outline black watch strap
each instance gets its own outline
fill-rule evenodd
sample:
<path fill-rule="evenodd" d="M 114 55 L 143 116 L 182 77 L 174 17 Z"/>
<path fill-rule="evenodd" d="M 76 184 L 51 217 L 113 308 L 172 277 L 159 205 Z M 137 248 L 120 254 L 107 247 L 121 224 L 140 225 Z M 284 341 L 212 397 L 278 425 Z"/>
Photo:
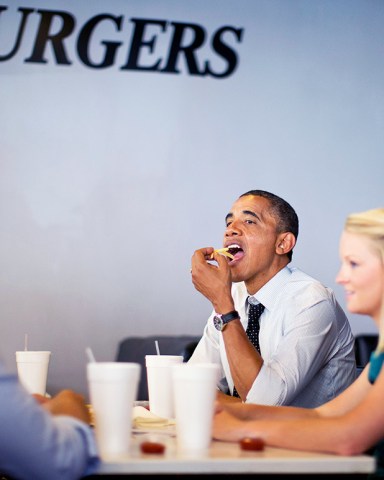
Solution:
<path fill-rule="evenodd" d="M 240 318 L 239 313 L 235 310 L 223 315 L 222 313 L 221 318 L 224 324 L 228 323 L 233 320 L 238 319 Z"/>
<path fill-rule="evenodd" d="M 213 321 L 215 328 L 219 331 L 223 331 L 227 324 L 232 321 L 238 319 L 240 319 L 238 312 L 234 310 L 226 314 L 217 314 L 213 317 Z"/>

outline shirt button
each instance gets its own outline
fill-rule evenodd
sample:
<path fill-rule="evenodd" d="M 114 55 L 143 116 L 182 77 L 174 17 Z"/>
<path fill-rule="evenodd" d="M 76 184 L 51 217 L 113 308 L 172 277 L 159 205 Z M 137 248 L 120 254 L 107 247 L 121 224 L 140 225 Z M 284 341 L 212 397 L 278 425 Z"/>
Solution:
<path fill-rule="evenodd" d="M 249 296 L 248 301 L 251 305 L 257 305 L 259 303 L 256 299 L 255 297 L 251 296 Z"/>

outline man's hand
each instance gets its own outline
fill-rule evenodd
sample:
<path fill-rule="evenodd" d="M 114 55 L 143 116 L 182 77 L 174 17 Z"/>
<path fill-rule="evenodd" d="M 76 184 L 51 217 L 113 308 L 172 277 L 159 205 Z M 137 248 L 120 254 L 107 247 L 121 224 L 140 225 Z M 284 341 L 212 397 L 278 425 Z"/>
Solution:
<path fill-rule="evenodd" d="M 85 404 L 83 396 L 71 390 L 63 390 L 52 398 L 48 398 L 36 395 L 33 395 L 39 403 L 48 411 L 53 415 L 68 415 L 78 419 L 86 423 L 90 424 L 90 415 L 88 409 Z"/>
<path fill-rule="evenodd" d="M 232 281 L 231 270 L 228 264 L 228 259 L 222 255 L 215 252 L 213 247 L 207 247 L 195 251 L 192 257 L 191 266 L 192 281 L 196 289 L 206 297 L 212 304 L 215 310 L 220 313 L 226 313 L 235 309 L 231 293 Z M 210 263 L 213 259 L 217 264 Z"/>
<path fill-rule="evenodd" d="M 239 419 L 232 415 L 226 410 L 216 411 L 213 420 L 212 435 L 214 439 L 225 441 L 229 441 L 233 442 L 238 441 L 250 434 L 247 431 L 247 423 Z"/>

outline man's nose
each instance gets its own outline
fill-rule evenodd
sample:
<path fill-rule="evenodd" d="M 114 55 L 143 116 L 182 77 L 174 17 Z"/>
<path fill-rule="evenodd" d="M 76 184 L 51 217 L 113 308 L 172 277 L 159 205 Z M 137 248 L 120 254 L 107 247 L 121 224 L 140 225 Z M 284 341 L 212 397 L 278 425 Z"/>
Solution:
<path fill-rule="evenodd" d="M 228 227 L 227 228 L 225 234 L 226 237 L 241 235 L 241 231 L 234 222 Z"/>

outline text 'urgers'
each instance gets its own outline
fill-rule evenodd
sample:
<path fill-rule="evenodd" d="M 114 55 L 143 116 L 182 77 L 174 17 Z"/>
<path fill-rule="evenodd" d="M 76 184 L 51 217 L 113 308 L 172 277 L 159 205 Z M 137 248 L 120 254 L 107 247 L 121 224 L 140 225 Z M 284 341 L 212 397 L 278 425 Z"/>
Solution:
<path fill-rule="evenodd" d="M 124 42 L 128 36 L 123 27 L 125 21 L 123 15 L 99 14 L 86 21 L 81 28 L 76 28 L 77 23 L 74 15 L 66 11 L 35 9 L 21 7 L 16 11 L 20 12 L 11 45 L 0 45 L 0 62 L 5 62 L 16 56 L 22 44 L 25 31 L 30 23 L 35 26 L 35 34 L 31 47 L 31 54 L 24 59 L 24 63 L 48 64 L 47 48 L 50 44 L 53 60 L 58 65 L 72 65 L 78 58 L 84 66 L 94 69 L 104 69 L 116 65 L 119 51 L 124 51 L 124 61 L 117 67 L 123 71 L 143 71 L 174 74 L 183 73 L 181 65 L 185 68 L 185 73 L 191 75 L 224 78 L 233 74 L 239 63 L 238 55 L 231 43 L 241 43 L 244 29 L 230 26 L 221 26 L 209 36 L 203 26 L 193 23 L 185 23 L 154 19 L 132 18 L 128 20 L 131 25 L 130 39 L 125 46 Z M 9 13 L 4 14 L 8 7 L 0 5 L 0 21 L 5 22 Z M 102 35 L 107 31 L 110 36 L 106 40 Z M 123 39 L 110 37 L 121 35 Z M 161 48 L 157 47 L 160 41 Z"/>

